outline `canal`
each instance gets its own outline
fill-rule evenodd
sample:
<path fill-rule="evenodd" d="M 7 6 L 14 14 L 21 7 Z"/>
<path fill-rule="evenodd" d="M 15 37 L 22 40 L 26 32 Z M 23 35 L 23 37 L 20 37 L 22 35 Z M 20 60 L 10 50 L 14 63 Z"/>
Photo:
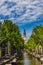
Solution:
<path fill-rule="evenodd" d="M 22 60 L 17 64 L 19 65 L 43 65 L 43 64 L 41 64 L 41 62 L 37 59 L 29 55 L 24 55 L 23 60 Z"/>
<path fill-rule="evenodd" d="M 43 64 L 41 64 L 41 62 L 35 58 L 31 56 L 26 54 L 26 56 L 25 54 L 22 60 L 18 60 L 18 64 L 17 65 L 43 65 Z M 5 64 L 8 65 L 12 65 L 10 64 Z"/>

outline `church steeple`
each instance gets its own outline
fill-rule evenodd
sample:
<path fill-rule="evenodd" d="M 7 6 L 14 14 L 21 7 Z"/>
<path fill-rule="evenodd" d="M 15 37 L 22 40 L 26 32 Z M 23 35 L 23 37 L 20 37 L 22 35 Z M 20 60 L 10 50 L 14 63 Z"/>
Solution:
<path fill-rule="evenodd" d="M 24 28 L 24 37 L 26 37 L 26 30 Z"/>
<path fill-rule="evenodd" d="M 23 37 L 24 39 L 24 45 L 26 42 L 26 30 L 24 29 Z"/>

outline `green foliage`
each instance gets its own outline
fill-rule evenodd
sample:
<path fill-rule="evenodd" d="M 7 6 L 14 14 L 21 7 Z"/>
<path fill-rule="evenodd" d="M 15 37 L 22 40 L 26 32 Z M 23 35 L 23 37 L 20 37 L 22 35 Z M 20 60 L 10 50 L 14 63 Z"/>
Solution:
<path fill-rule="evenodd" d="M 28 49 L 32 50 L 33 49 L 38 45 L 42 45 L 43 47 L 43 26 L 42 25 L 38 25 L 40 26 L 36 26 L 35 29 L 34 27 L 32 33 L 30 37 L 30 38 L 27 43 L 28 47 Z"/>
<path fill-rule="evenodd" d="M 40 26 L 37 26 L 33 29 L 32 36 L 30 37 L 34 38 L 36 44 L 38 44 L 38 43 L 42 45 L 43 45 L 43 26 L 41 24 Z"/>
<path fill-rule="evenodd" d="M 31 50 L 35 48 L 36 46 L 35 42 L 33 38 L 31 38 L 27 43 L 26 45 L 29 50 Z"/>
<path fill-rule="evenodd" d="M 1 22 L 0 25 L 0 46 L 4 46 L 8 44 L 10 44 L 12 47 L 13 49 L 14 47 L 19 50 L 24 48 L 24 41 L 21 36 L 18 26 L 10 20 L 4 20 L 3 25 Z"/>

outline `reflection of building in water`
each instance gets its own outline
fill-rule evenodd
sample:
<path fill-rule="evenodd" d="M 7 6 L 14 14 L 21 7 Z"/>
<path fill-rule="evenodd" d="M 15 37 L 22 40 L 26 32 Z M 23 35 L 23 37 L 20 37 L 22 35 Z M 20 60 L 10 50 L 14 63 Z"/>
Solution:
<path fill-rule="evenodd" d="M 24 41 L 24 44 L 26 44 L 26 30 L 24 29 L 23 37 Z"/>

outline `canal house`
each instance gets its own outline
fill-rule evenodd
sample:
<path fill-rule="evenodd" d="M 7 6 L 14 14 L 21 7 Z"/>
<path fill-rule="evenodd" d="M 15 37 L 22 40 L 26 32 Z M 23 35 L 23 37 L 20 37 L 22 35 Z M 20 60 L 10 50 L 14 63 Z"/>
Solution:
<path fill-rule="evenodd" d="M 0 57 L 7 56 L 5 55 L 10 55 L 11 53 L 11 49 L 9 41 L 8 43 L 6 39 L 6 42 L 5 40 L 1 43 L 0 48 Z"/>
<path fill-rule="evenodd" d="M 43 50 L 41 45 L 39 45 L 39 46 L 35 48 L 35 53 L 40 54 L 42 54 Z"/>

